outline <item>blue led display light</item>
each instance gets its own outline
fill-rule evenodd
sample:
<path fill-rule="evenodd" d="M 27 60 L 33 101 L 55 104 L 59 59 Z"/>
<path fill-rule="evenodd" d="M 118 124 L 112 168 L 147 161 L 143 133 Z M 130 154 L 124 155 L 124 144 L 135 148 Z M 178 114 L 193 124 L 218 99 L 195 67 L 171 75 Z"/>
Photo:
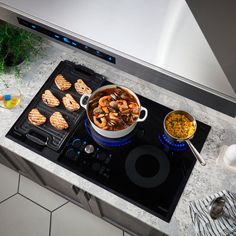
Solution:
<path fill-rule="evenodd" d="M 90 54 L 100 58 L 111 63 L 116 64 L 116 60 L 115 57 L 112 56 L 90 47 L 81 43 L 75 41 L 69 38 L 49 30 L 38 25 L 36 25 L 30 22 L 18 17 L 17 19 L 18 19 L 19 24 L 32 29 L 43 34 L 55 39 L 61 42 L 76 48 L 86 52 Z"/>
<path fill-rule="evenodd" d="M 64 37 L 63 36 L 63 41 L 69 44 L 72 42 L 68 39 L 69 38 Z"/>

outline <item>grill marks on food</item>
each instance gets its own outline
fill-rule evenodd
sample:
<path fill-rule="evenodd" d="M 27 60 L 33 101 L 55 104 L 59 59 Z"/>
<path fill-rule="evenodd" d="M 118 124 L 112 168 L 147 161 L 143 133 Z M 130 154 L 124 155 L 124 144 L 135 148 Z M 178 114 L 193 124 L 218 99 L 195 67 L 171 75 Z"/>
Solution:
<path fill-rule="evenodd" d="M 88 87 L 83 81 L 84 80 L 78 79 L 76 83 L 74 85 L 77 92 L 82 95 L 85 94 L 91 94 L 92 92 L 91 88 Z"/>
<path fill-rule="evenodd" d="M 59 130 L 63 130 L 68 128 L 69 126 L 68 124 L 60 112 L 54 112 L 50 117 L 50 122 L 52 126 Z"/>
<path fill-rule="evenodd" d="M 29 113 L 28 115 L 28 119 L 30 123 L 34 125 L 39 126 L 45 123 L 47 119 L 44 115 L 41 114 L 37 108 L 33 108 Z"/>
<path fill-rule="evenodd" d="M 50 117 L 49 119 L 52 126 L 57 129 L 60 130 L 66 129 L 70 126 L 68 124 L 60 112 L 54 112 Z M 39 126 L 44 124 L 47 120 L 47 118 L 43 115 L 40 112 L 37 108 L 33 108 L 29 113 L 28 115 L 28 119 L 30 123 L 36 126 Z"/>
<path fill-rule="evenodd" d="M 49 121 L 52 126 L 58 130 L 63 130 L 69 128 L 69 125 L 66 120 L 62 115 L 60 112 L 56 111 L 52 113 L 53 114 L 49 117 Z M 28 119 L 30 123 L 36 126 L 39 126 L 44 124 L 47 120 L 47 118 L 43 115 L 40 112 L 37 108 L 33 108 L 28 114 Z M 60 105 L 60 101 L 49 89 L 44 91 L 42 95 L 42 102 L 45 104 L 49 107 L 54 108 L 59 106 Z M 62 97 L 62 101 L 64 105 L 64 106 L 68 111 L 72 112 L 76 111 L 80 109 L 80 107 L 79 103 L 75 100 L 71 94 L 67 93 L 66 93 L 64 97 Z M 60 91 L 65 91 L 71 88 L 72 84 L 64 78 L 62 74 L 60 74 L 56 76 L 54 80 L 55 84 Z M 74 83 L 75 89 L 78 93 L 83 94 L 87 93 L 88 94 L 92 93 L 92 90 L 80 79 L 79 78 L 75 84 Z"/>
<path fill-rule="evenodd" d="M 70 94 L 66 94 L 62 99 L 64 105 L 67 110 L 72 111 L 77 111 L 80 107 L 80 106 Z"/>
<path fill-rule="evenodd" d="M 56 98 L 50 90 L 45 90 L 45 91 L 42 95 L 42 100 L 47 106 L 52 107 L 56 107 L 60 105 L 60 101 Z"/>
<path fill-rule="evenodd" d="M 56 86 L 62 91 L 65 91 L 69 89 L 72 85 L 72 84 L 63 77 L 64 76 L 60 74 L 56 76 L 55 81 Z"/>

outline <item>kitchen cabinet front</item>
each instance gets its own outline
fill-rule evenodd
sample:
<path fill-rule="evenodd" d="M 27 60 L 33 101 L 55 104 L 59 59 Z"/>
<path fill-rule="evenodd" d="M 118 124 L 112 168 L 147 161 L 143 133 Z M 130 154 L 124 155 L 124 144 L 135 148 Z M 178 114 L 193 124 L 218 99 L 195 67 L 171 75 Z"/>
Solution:
<path fill-rule="evenodd" d="M 100 217 L 109 222 L 121 228 L 127 232 L 129 232 L 136 235 L 151 236 L 164 236 L 165 234 L 143 223 L 137 219 L 108 204 L 102 200 L 97 198 L 93 196 L 90 196 L 89 203 L 90 206 L 93 213 L 99 217 Z"/>
<path fill-rule="evenodd" d="M 66 181 L 38 166 L 33 165 L 33 167 L 36 173 L 39 175 L 43 182 L 43 186 L 58 194 L 72 202 L 88 211 L 91 211 L 88 202 L 87 197 L 84 191 L 76 186 Z"/>

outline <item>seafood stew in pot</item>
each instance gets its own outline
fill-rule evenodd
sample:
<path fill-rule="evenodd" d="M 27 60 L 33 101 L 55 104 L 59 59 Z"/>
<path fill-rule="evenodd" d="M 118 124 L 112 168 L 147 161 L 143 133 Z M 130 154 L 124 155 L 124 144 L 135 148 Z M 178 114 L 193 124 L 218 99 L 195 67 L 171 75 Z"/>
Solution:
<path fill-rule="evenodd" d="M 113 88 L 108 88 L 102 91 L 100 91 L 89 101 L 88 108 L 88 114 L 91 121 L 98 127 L 104 130 L 113 131 L 121 130 L 126 128 L 134 123 L 138 119 L 140 111 L 140 106 L 135 97 L 126 90 L 119 87 Z"/>

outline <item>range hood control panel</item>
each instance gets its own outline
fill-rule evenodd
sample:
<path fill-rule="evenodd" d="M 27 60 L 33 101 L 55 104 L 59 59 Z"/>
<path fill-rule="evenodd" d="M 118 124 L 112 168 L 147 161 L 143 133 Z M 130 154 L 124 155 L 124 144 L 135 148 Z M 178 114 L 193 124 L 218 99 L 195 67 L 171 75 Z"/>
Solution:
<path fill-rule="evenodd" d="M 116 58 L 103 52 L 99 50 L 97 50 L 87 45 L 81 43 L 77 41 L 70 39 L 70 38 L 54 32 L 50 30 L 36 24 L 28 21 L 19 17 L 17 17 L 18 23 L 33 30 L 48 36 L 54 39 L 71 46 L 86 52 L 102 59 L 106 61 L 111 63 L 116 64 Z"/>

